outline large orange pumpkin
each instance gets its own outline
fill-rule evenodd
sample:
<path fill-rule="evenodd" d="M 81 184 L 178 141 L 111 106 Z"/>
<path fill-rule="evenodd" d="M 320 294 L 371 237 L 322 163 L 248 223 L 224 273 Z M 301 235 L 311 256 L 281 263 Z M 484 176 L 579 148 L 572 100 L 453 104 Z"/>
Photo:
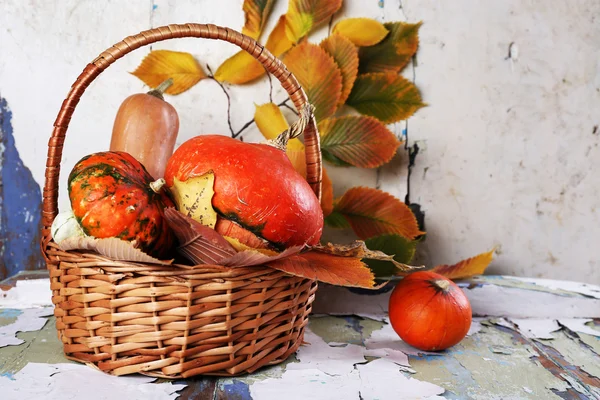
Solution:
<path fill-rule="evenodd" d="M 232 221 L 278 248 L 283 248 L 307 244 L 314 245 L 319 243 L 323 227 L 323 214 L 319 201 L 306 181 L 294 168 L 284 151 L 268 144 L 245 143 L 228 137 L 217 135 L 201 135 L 188 140 L 178 148 L 168 162 L 165 177 L 168 186 L 172 188 L 175 178 L 182 183 L 191 178 L 202 176 L 210 171 L 214 173 L 214 195 L 212 199 L 212 205 L 222 219 Z M 229 228 L 223 234 L 231 235 L 242 230 Z M 215 228 L 220 232 L 222 223 Z"/>
<path fill-rule="evenodd" d="M 411 274 L 400 281 L 393 291 L 389 301 L 389 313 L 391 325 L 399 336 L 407 343 L 419 349 L 431 351 L 446 349 L 460 342 L 466 335 L 470 327 L 472 319 L 472 311 L 469 301 L 461 289 L 454 283 L 443 276 L 432 272 L 420 271 Z"/>

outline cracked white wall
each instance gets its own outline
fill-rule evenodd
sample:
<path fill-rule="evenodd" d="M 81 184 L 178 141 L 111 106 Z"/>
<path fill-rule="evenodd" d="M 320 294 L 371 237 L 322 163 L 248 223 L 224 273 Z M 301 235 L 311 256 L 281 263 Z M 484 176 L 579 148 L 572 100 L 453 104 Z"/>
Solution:
<path fill-rule="evenodd" d="M 420 147 L 411 181 L 411 201 L 421 204 L 426 214 L 428 237 L 422 251 L 428 263 L 452 263 L 498 245 L 500 253 L 493 265 L 492 272 L 600 282 L 596 244 L 600 236 L 598 182 L 593 169 L 599 167 L 600 132 L 593 133 L 594 126 L 600 124 L 600 81 L 598 47 L 600 42 L 599 5 L 596 1 L 558 2 L 508 0 L 500 3 L 465 1 L 442 2 L 430 0 L 345 0 L 344 10 L 336 16 L 367 16 L 383 21 L 424 21 L 416 66 L 410 65 L 403 73 L 416 82 L 429 106 L 419 111 L 408 123 L 398 123 L 390 128 L 400 136 L 406 127 L 410 145 L 416 141 Z M 212 0 L 57 1 L 4 0 L 0 9 L 0 92 L 12 109 L 16 142 L 22 158 L 40 185 L 43 181 L 47 139 L 60 104 L 77 75 L 97 54 L 129 34 L 168 23 L 203 22 L 242 28 L 241 0 L 221 0 L 217 8 Z M 65 146 L 59 205 L 66 208 L 65 175 L 82 155 L 107 149 L 114 116 L 121 101 L 128 95 L 145 89 L 141 83 L 126 72 L 132 71 L 149 48 L 140 49 L 114 64 L 91 85 L 75 112 Z M 171 99 L 182 119 L 179 143 L 200 133 L 227 133 L 226 98 L 213 81 L 205 80 L 181 96 Z M 358 184 L 381 187 L 403 200 L 406 193 L 406 155 L 404 151 L 380 171 L 328 168 L 334 177 L 336 194 Z M 178 39 L 152 46 L 192 52 L 203 63 L 214 69 L 237 49 L 231 45 L 208 40 Z M 268 84 L 264 81 L 255 85 L 231 88 L 234 130 L 252 118 L 255 105 L 268 101 Z M 269 31 L 287 7 L 287 1 L 280 0 L 265 31 Z M 326 26 L 310 37 L 315 43 L 327 34 Z M 256 140 L 260 137 L 255 129 L 247 133 L 246 140 Z M 278 88 L 274 99 L 281 100 L 284 95 Z M 513 42 L 512 58 L 507 58 Z"/>

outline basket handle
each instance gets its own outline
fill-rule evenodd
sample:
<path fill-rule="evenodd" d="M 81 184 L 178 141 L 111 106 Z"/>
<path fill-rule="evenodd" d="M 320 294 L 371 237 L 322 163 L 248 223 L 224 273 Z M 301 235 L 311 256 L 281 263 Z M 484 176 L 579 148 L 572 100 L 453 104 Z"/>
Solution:
<path fill-rule="evenodd" d="M 84 69 L 73 85 L 58 114 L 51 137 L 49 141 L 43 195 L 43 203 L 42 220 L 44 241 L 49 241 L 49 229 L 57 213 L 58 186 L 63 145 L 69 123 L 76 106 L 85 90 L 98 75 L 119 58 L 142 46 L 164 40 L 185 37 L 193 37 L 223 40 L 235 44 L 250 54 L 262 64 L 268 73 L 272 74 L 279 80 L 293 102 L 297 110 L 301 109 L 308 100 L 306 95 L 296 79 L 283 63 L 255 40 L 232 29 L 209 24 L 187 23 L 189 24 L 176 24 L 154 28 L 126 38 L 102 53 Z M 307 181 L 319 199 L 321 194 L 322 164 L 319 137 L 315 119 L 313 114 L 303 133 L 305 145 L 307 170 Z"/>

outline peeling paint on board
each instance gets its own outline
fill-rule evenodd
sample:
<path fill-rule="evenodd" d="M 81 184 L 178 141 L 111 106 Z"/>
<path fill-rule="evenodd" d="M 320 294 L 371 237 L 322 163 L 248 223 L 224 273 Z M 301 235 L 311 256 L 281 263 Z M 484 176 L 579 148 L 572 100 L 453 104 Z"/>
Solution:
<path fill-rule="evenodd" d="M 41 191 L 39 186 L 35 181 L 30 171 L 23 163 L 16 148 L 11 120 L 12 114 L 5 99 L 0 96 L 0 231 L 0 280 L 12 275 L 22 270 L 44 269 L 43 259 L 39 249 L 41 214 Z"/>

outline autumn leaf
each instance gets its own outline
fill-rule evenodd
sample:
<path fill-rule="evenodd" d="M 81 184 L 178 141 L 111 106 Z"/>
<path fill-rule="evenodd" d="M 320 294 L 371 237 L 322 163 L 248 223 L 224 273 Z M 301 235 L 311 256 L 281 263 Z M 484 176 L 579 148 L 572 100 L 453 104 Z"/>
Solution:
<path fill-rule="evenodd" d="M 444 276 L 450 279 L 455 279 L 466 278 L 471 276 L 483 274 L 485 270 L 492 261 L 495 248 L 490 251 L 464 260 L 454 265 L 438 265 L 429 271 L 434 272 Z"/>
<path fill-rule="evenodd" d="M 321 134 L 321 147 L 323 154 L 327 153 L 347 163 L 357 167 L 368 168 L 378 167 L 390 161 L 401 143 L 389 129 L 375 118 L 366 116 L 347 116 L 336 118 L 329 118 L 319 122 L 319 130 Z M 327 160 L 332 157 L 323 157 Z"/>
<path fill-rule="evenodd" d="M 334 34 L 323 40 L 320 45 L 334 60 L 340 70 L 342 77 L 342 89 L 339 104 L 344 104 L 351 90 L 357 76 L 359 59 L 358 58 L 358 50 L 348 39 L 338 34 Z"/>
<path fill-rule="evenodd" d="M 279 107 L 273 103 L 266 103 L 261 105 L 255 105 L 255 110 L 254 119 L 257 126 L 260 131 L 267 140 L 272 140 L 290 127 Z M 291 151 L 300 151 L 304 152 L 304 145 L 299 139 L 295 138 L 289 140 L 287 144 L 288 153 Z"/>
<path fill-rule="evenodd" d="M 339 10 L 342 4 L 342 0 L 290 0 L 286 17 L 286 34 L 289 40 L 297 44 L 303 36 L 307 35 L 312 30 L 328 20 L 333 14 Z"/>
<path fill-rule="evenodd" d="M 363 187 L 355 187 L 348 190 L 335 204 L 333 214 L 337 213 L 342 215 L 347 221 L 359 238 L 366 239 L 384 234 L 396 233 L 410 240 L 424 233 L 419 230 L 416 218 L 410 209 L 403 203 L 391 195 L 378 189 Z"/>
<path fill-rule="evenodd" d="M 382 41 L 388 33 L 388 29 L 382 24 L 374 19 L 366 18 L 349 18 L 341 21 L 336 24 L 333 29 L 333 33 L 337 33 L 349 39 L 354 44 L 357 46 L 372 46 Z"/>
<path fill-rule="evenodd" d="M 283 259 L 268 263 L 269 267 L 285 272 L 292 275 L 315 280 L 339 286 L 343 286 L 369 288 L 374 288 L 375 285 L 374 276 L 370 269 L 358 258 L 350 257 L 343 257 L 331 255 L 314 251 L 311 251 Z"/>
<path fill-rule="evenodd" d="M 222 63 L 214 74 L 215 79 L 221 82 L 227 82 L 233 84 L 242 84 L 250 82 L 264 75 L 266 72 L 262 64 L 246 51 L 242 50 Z M 285 15 L 282 15 L 270 35 L 265 46 L 274 56 L 279 57 L 293 46 L 293 43 L 287 39 L 285 32 Z"/>
<path fill-rule="evenodd" d="M 419 44 L 418 31 L 422 23 L 411 24 L 400 22 L 394 22 L 383 25 L 389 30 L 388 36 L 382 41 L 376 45 L 368 47 L 361 48 L 359 53 L 360 63 L 359 69 L 360 73 L 379 72 L 392 72 L 397 73 L 405 67 L 416 52 Z"/>
<path fill-rule="evenodd" d="M 306 93 L 308 97 L 309 102 L 315 106 L 315 118 L 319 121 L 333 114 L 336 110 L 341 95 L 342 85 L 342 76 L 333 58 L 319 46 L 304 41 L 303 43 L 295 47 L 287 53 L 284 60 L 288 68 L 295 76 Z"/>
<path fill-rule="evenodd" d="M 391 73 L 371 73 L 363 75 L 359 75 L 356 80 L 348 99 L 346 103 L 358 111 L 363 114 L 372 116 L 387 124 L 406 119 L 412 115 L 419 109 L 425 106 L 421 99 L 419 91 L 414 84 L 401 76 Z"/>
<path fill-rule="evenodd" d="M 244 0 L 243 9 L 245 16 L 245 22 L 242 33 L 255 39 L 259 38 L 274 4 L 274 0 Z"/>
<path fill-rule="evenodd" d="M 378 250 L 386 254 L 393 255 L 394 260 L 400 263 L 409 264 L 413 259 L 416 249 L 416 242 L 407 239 L 397 234 L 387 234 L 367 239 L 365 243 L 368 248 L 372 250 Z M 397 274 L 400 270 L 390 263 L 378 260 L 364 260 L 374 273 L 376 277 L 389 277 Z"/>
<path fill-rule="evenodd" d="M 198 63 L 190 53 L 165 50 L 153 50 L 142 61 L 142 62 L 132 74 L 141 80 L 150 87 L 154 88 L 169 78 L 173 78 L 173 84 L 164 92 L 171 95 L 177 95 L 189 89 L 206 76 Z"/>

